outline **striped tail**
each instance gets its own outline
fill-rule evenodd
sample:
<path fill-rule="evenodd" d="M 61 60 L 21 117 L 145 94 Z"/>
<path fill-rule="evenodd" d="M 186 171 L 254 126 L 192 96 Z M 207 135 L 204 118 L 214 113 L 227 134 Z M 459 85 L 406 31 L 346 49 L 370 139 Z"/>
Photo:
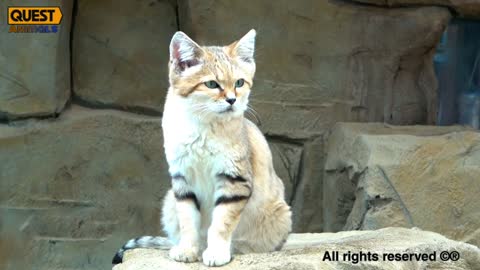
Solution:
<path fill-rule="evenodd" d="M 127 250 L 138 248 L 147 248 L 164 249 L 166 250 L 171 248 L 172 244 L 168 239 L 164 237 L 143 236 L 130 240 L 119 249 L 115 255 L 112 260 L 112 264 L 118 264 L 122 262 L 124 253 Z"/>

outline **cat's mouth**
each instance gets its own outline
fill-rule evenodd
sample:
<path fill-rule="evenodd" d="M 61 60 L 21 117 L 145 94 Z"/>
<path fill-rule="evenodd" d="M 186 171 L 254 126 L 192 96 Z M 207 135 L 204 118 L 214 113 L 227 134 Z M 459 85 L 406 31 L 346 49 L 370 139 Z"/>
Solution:
<path fill-rule="evenodd" d="M 234 111 L 234 107 L 232 106 L 229 107 L 219 113 L 226 113 L 233 112 Z"/>

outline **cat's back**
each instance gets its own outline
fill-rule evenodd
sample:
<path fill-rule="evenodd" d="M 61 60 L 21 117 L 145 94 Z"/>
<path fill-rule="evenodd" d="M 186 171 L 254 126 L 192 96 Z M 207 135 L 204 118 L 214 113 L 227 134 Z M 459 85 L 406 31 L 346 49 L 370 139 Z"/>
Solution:
<path fill-rule="evenodd" d="M 271 162 L 271 152 L 267 141 L 265 137 L 258 127 L 258 126 L 248 119 L 245 118 L 245 127 L 247 131 L 250 149 L 250 150 L 254 156 L 253 158 L 260 160 L 264 160 L 266 163 Z"/>

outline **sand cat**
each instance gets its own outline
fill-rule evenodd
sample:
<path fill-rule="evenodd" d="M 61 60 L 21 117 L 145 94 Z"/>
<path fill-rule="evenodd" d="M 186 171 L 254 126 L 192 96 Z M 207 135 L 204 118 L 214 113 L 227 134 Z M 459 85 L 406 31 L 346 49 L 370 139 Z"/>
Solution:
<path fill-rule="evenodd" d="M 174 261 L 193 262 L 200 260 L 207 266 L 220 266 L 230 262 L 233 252 L 243 253 L 272 251 L 280 248 L 291 229 L 291 211 L 284 199 L 284 185 L 274 171 L 270 149 L 263 135 L 255 125 L 244 117 L 256 67 L 254 59 L 255 30 L 251 30 L 238 41 L 223 47 L 201 47 L 181 31 L 173 36 L 170 46 L 169 79 L 170 84 L 165 105 L 162 124 L 165 142 L 164 146 L 173 188 L 165 196 L 162 215 L 162 224 L 168 238 L 146 236 L 130 240 L 116 255 L 114 263 L 121 262 L 124 250 L 140 247 L 170 248 L 169 255 Z"/>

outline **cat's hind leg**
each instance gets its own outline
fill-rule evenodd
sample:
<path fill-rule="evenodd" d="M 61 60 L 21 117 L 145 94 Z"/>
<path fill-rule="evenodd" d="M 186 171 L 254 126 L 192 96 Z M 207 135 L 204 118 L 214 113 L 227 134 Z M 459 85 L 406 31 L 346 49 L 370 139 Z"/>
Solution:
<path fill-rule="evenodd" d="M 290 208 L 283 199 L 273 199 L 259 206 L 254 203 L 248 205 L 243 213 L 242 219 L 237 228 L 234 239 L 234 251 L 243 254 L 248 253 L 269 252 L 281 249 L 291 230 L 292 225 Z"/>

